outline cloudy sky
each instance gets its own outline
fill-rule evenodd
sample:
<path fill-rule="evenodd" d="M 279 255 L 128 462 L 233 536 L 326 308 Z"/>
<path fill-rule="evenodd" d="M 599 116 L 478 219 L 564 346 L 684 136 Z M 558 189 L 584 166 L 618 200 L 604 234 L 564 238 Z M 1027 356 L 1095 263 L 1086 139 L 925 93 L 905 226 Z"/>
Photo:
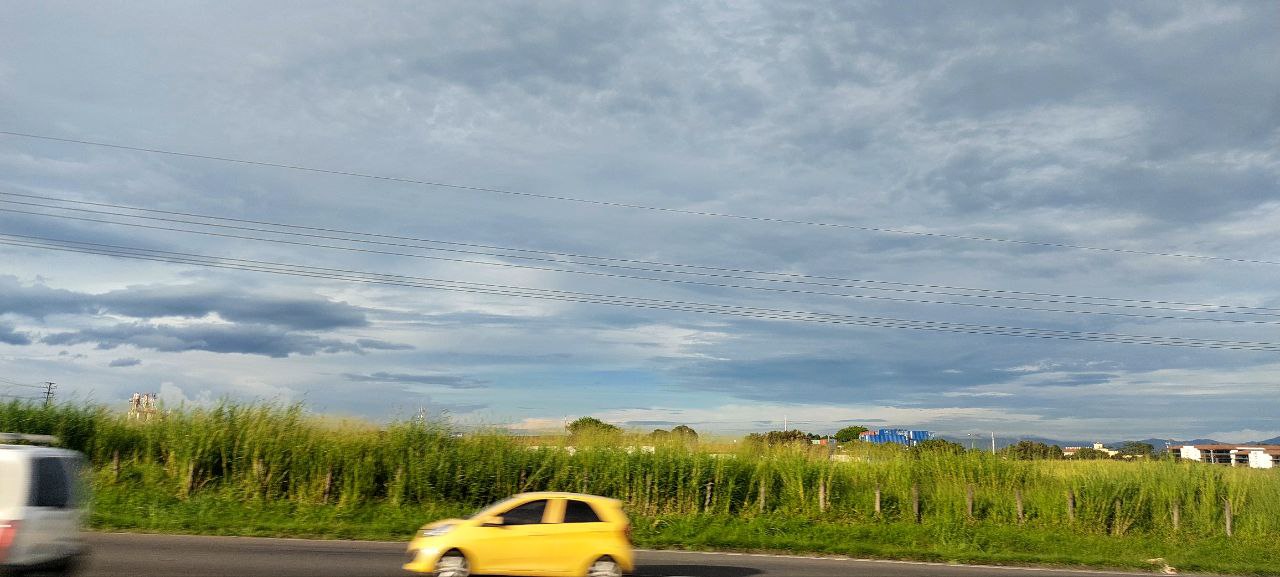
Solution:
<path fill-rule="evenodd" d="M 0 18 L 0 131 L 332 171 L 319 172 L 0 134 L 0 395 L 24 396 L 39 390 L 13 385 L 56 381 L 59 397 L 125 406 L 129 393 L 155 391 L 166 404 L 203 403 L 223 397 L 301 402 L 314 411 L 388 419 L 430 410 L 463 422 L 539 430 L 587 413 L 638 430 L 680 424 L 729 434 L 780 427 L 784 417 L 801 428 L 826 433 L 847 424 L 1099 440 L 1156 436 L 1244 441 L 1280 436 L 1280 42 L 1277 3 L 1142 3 L 582 3 L 109 3 L 9 2 Z"/>

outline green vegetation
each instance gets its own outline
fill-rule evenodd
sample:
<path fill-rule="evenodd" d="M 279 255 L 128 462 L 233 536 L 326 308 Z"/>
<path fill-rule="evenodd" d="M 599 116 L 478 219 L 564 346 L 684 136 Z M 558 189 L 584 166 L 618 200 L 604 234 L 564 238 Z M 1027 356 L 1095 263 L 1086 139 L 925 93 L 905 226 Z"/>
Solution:
<path fill-rule="evenodd" d="M 1050 445 L 1040 442 L 1023 440 L 999 450 L 1000 454 L 1009 458 L 1023 460 L 1055 460 L 1065 458 L 1062 449 L 1056 445 Z"/>
<path fill-rule="evenodd" d="M 622 435 L 622 429 L 593 417 L 582 417 L 566 425 L 566 430 L 572 438 L 580 442 L 591 440 L 607 439 L 611 441 Z"/>
<path fill-rule="evenodd" d="M 465 513 L 519 491 L 568 490 L 612 496 L 626 501 L 640 546 L 755 549 L 953 561 L 1152 567 L 1146 560 L 1161 557 L 1177 569 L 1279 575 L 1271 559 L 1280 558 L 1280 477 L 1275 472 L 1167 461 L 1018 460 L 942 445 L 913 449 L 853 442 L 829 461 L 827 448 L 795 443 L 687 443 L 670 434 L 668 443 L 604 429 L 607 442 L 595 443 L 588 430 L 573 436 L 576 452 L 497 434 L 452 435 L 444 424 L 409 421 L 379 427 L 364 422 L 338 422 L 307 416 L 298 407 L 224 404 L 216 407 L 175 411 L 154 422 L 140 423 L 95 407 L 0 405 L 0 429 L 55 434 L 92 459 L 95 502 L 92 524 L 103 529 L 204 533 L 402 539 L 423 521 Z M 1225 535 L 1224 504 L 1228 500 L 1234 513 L 1232 538 Z"/>
<path fill-rule="evenodd" d="M 836 432 L 835 437 L 838 442 L 843 443 L 858 441 L 860 434 L 869 430 L 867 427 L 861 426 L 849 426 L 843 428 Z"/>

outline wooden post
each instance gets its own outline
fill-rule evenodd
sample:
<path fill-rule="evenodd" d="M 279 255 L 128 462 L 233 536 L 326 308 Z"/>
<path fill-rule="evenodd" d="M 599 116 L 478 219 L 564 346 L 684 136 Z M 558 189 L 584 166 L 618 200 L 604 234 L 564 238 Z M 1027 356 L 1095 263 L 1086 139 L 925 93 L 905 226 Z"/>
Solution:
<path fill-rule="evenodd" d="M 322 503 L 326 503 L 329 501 L 333 478 L 333 471 L 332 467 L 329 467 L 326 473 L 322 490 L 321 501 Z"/>
<path fill-rule="evenodd" d="M 965 500 L 966 508 L 966 514 L 968 519 L 972 520 L 974 516 L 974 509 L 975 487 L 973 484 L 968 484 L 966 490 L 966 496 Z"/>
<path fill-rule="evenodd" d="M 1121 501 L 1118 499 L 1114 501 L 1114 511 L 1112 519 L 1112 524 L 1111 531 L 1112 535 L 1122 535 L 1122 530 L 1120 521 L 1121 511 Z"/>
<path fill-rule="evenodd" d="M 1233 536 L 1233 518 L 1231 502 L 1228 498 L 1224 498 L 1224 518 L 1226 535 L 1229 537 Z"/>
<path fill-rule="evenodd" d="M 767 495 L 766 490 L 765 480 L 762 475 L 760 482 L 759 489 L 759 494 L 758 509 L 760 513 L 763 513 L 765 509 L 765 503 Z"/>
<path fill-rule="evenodd" d="M 705 511 L 710 509 L 712 494 L 712 488 L 714 484 L 713 482 L 708 482 L 705 486 L 705 496 L 704 500 L 703 509 Z"/>
<path fill-rule="evenodd" d="M 1068 520 L 1073 522 L 1075 521 L 1076 505 L 1076 496 L 1073 489 L 1068 489 L 1067 494 L 1067 512 Z"/>
<path fill-rule="evenodd" d="M 1018 523 L 1022 524 L 1024 520 L 1024 505 L 1022 492 L 1020 488 L 1016 488 L 1015 491 L 1015 495 L 1017 518 Z"/>
<path fill-rule="evenodd" d="M 1180 501 L 1175 499 L 1171 505 L 1171 510 L 1173 529 L 1177 532 L 1180 528 Z"/>
<path fill-rule="evenodd" d="M 118 482 L 120 474 L 121 465 L 120 464 L 120 457 L 119 450 L 117 449 L 113 451 L 112 464 L 112 475 L 113 483 Z"/>
<path fill-rule="evenodd" d="M 921 523 L 920 495 L 919 484 L 913 484 L 911 491 L 913 511 L 913 519 L 915 523 Z"/>
<path fill-rule="evenodd" d="M 196 464 L 194 460 L 188 463 L 185 485 L 183 491 L 183 497 L 185 498 L 191 495 L 195 487 L 195 480 Z"/>
<path fill-rule="evenodd" d="M 827 489 L 825 479 L 819 479 L 818 496 L 819 512 L 825 512 L 827 505 L 827 497 L 826 493 Z"/>
<path fill-rule="evenodd" d="M 874 511 L 876 516 L 879 516 L 881 513 L 881 488 L 878 483 L 875 488 L 874 495 Z"/>

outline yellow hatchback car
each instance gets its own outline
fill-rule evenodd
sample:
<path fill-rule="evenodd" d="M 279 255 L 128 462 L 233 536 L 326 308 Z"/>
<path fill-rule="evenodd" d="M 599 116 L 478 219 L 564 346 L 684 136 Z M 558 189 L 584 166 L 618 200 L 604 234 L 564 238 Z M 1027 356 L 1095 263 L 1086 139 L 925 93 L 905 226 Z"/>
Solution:
<path fill-rule="evenodd" d="M 409 561 L 402 566 L 408 571 L 433 574 L 438 577 L 467 577 L 471 575 L 525 575 L 615 577 L 634 571 L 634 562 L 629 521 L 618 500 L 585 494 L 553 492 L 519 494 L 484 509 L 468 519 L 446 519 L 423 526 L 408 545 Z"/>

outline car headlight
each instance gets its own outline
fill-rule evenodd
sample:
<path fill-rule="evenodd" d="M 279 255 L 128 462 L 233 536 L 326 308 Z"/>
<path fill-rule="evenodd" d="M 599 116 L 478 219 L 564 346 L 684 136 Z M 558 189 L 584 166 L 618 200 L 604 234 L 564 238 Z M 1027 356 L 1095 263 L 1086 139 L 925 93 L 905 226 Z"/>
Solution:
<path fill-rule="evenodd" d="M 420 535 L 423 537 L 435 537 L 443 535 L 449 531 L 455 526 L 452 524 L 446 524 L 437 527 L 421 530 Z"/>

